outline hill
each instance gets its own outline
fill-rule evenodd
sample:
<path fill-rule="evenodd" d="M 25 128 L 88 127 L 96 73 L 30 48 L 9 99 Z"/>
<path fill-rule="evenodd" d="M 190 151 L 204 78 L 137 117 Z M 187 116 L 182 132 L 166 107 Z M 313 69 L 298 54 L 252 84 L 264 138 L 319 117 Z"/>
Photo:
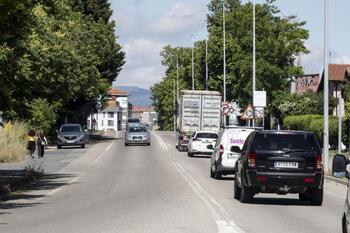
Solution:
<path fill-rule="evenodd" d="M 152 104 L 151 95 L 151 91 L 146 89 L 141 88 L 134 86 L 118 86 L 115 88 L 128 92 L 129 96 L 129 102 L 135 106 L 151 106 Z"/>

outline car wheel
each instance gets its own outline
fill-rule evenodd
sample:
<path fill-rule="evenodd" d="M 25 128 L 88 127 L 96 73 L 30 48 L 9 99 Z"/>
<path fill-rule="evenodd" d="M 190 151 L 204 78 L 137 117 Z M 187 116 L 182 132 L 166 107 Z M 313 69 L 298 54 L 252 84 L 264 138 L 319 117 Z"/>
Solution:
<path fill-rule="evenodd" d="M 61 145 L 57 145 L 57 149 L 61 149 L 63 147 Z"/>
<path fill-rule="evenodd" d="M 241 188 L 238 187 L 237 178 L 238 177 L 235 177 L 234 186 L 234 198 L 238 200 L 240 200 L 241 194 Z"/>
<path fill-rule="evenodd" d="M 85 144 L 83 144 L 82 143 L 81 148 L 85 148 Z"/>
<path fill-rule="evenodd" d="M 344 213 L 342 220 L 342 233 L 348 233 L 348 228 L 347 230 L 348 226 L 347 228 L 347 222 L 345 214 Z"/>
<path fill-rule="evenodd" d="M 150 146 L 150 143 L 147 143 L 147 146 Z"/>
<path fill-rule="evenodd" d="M 243 203 L 250 203 L 252 201 L 253 197 L 253 193 L 251 188 L 245 186 L 243 182 L 243 180 L 242 180 L 240 196 L 240 201 Z"/>
<path fill-rule="evenodd" d="M 124 146 L 125 144 L 125 146 L 129 146 L 129 144 L 125 142 Z"/>
<path fill-rule="evenodd" d="M 179 145 L 178 147 L 178 151 L 181 152 L 182 152 L 182 146 Z"/>
<path fill-rule="evenodd" d="M 315 188 L 311 190 L 311 205 L 317 206 L 321 206 L 323 201 L 323 189 Z"/>
<path fill-rule="evenodd" d="M 187 155 L 189 156 L 187 157 L 193 157 L 193 153 L 192 153 L 188 151 Z"/>
<path fill-rule="evenodd" d="M 215 179 L 219 180 L 222 179 L 222 172 L 220 172 L 216 170 L 215 173 Z"/>
<path fill-rule="evenodd" d="M 212 168 L 214 166 L 211 166 L 210 171 L 210 176 L 211 178 L 215 178 L 215 173 Z"/>
<path fill-rule="evenodd" d="M 302 201 L 310 201 L 310 196 L 308 194 L 304 193 L 299 193 L 299 200 Z"/>

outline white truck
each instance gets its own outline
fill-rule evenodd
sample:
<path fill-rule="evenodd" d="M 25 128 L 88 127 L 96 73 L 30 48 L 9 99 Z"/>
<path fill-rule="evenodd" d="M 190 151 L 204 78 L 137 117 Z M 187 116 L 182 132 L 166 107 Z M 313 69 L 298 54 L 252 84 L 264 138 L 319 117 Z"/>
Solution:
<path fill-rule="evenodd" d="M 179 97 L 178 104 L 177 120 L 176 143 L 176 147 L 180 151 L 186 150 L 189 139 L 192 133 L 196 131 L 208 131 L 217 132 L 220 130 L 221 118 L 220 107 L 221 109 L 221 93 L 214 91 L 190 90 L 182 90 Z"/>

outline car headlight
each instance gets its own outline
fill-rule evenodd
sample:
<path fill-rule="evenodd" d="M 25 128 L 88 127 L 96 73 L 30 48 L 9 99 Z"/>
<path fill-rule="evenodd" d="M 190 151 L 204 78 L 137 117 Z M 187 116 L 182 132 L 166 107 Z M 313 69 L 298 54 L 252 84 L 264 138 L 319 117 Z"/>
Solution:
<path fill-rule="evenodd" d="M 84 135 L 80 135 L 78 138 L 79 141 L 83 139 L 84 137 Z"/>
<path fill-rule="evenodd" d="M 56 137 L 61 141 L 65 141 L 64 137 L 60 136 Z"/>

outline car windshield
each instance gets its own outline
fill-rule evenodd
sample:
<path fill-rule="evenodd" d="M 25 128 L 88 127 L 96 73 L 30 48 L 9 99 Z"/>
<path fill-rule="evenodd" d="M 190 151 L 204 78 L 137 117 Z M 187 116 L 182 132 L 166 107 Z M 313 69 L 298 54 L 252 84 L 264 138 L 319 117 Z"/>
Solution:
<path fill-rule="evenodd" d="M 196 136 L 196 138 L 204 138 L 217 139 L 218 137 L 218 135 L 214 133 L 198 133 Z"/>
<path fill-rule="evenodd" d="M 318 145 L 314 136 L 310 134 L 268 134 L 260 133 L 262 134 L 257 134 L 254 140 L 252 151 L 265 150 L 282 150 L 288 152 L 294 152 L 311 151 L 318 150 Z"/>
<path fill-rule="evenodd" d="M 145 127 L 130 127 L 128 130 L 128 132 L 147 132 L 147 128 Z"/>
<path fill-rule="evenodd" d="M 61 128 L 61 132 L 80 132 L 80 127 L 78 126 L 64 126 Z"/>

